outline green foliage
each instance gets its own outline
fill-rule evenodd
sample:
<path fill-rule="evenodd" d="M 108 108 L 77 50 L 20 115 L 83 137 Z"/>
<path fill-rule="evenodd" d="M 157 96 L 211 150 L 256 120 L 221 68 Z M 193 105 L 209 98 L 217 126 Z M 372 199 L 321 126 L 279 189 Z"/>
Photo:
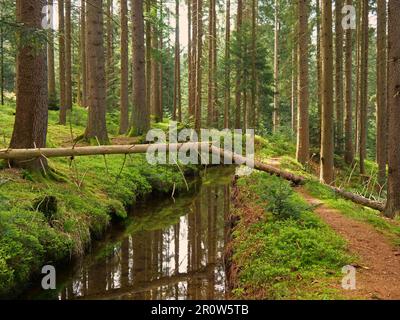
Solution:
<path fill-rule="evenodd" d="M 287 183 L 281 183 L 273 177 L 263 174 L 254 174 L 249 177 L 241 179 L 239 184 L 241 193 L 246 194 L 250 203 L 253 201 L 256 205 L 278 212 L 272 220 L 268 214 L 260 218 L 257 222 L 247 225 L 245 219 L 241 219 L 234 233 L 234 261 L 240 270 L 238 287 L 234 292 L 238 298 L 242 298 L 253 292 L 263 292 L 264 298 L 273 299 L 330 299 L 338 297 L 338 293 L 327 285 L 331 281 L 339 281 L 339 275 L 342 267 L 350 263 L 354 259 L 347 254 L 345 241 L 337 235 L 312 212 L 302 198 L 295 193 Z M 288 200 L 281 200 L 283 195 L 287 196 Z M 266 193 L 265 197 L 255 196 Z M 326 285 L 318 284 L 320 282 Z"/>

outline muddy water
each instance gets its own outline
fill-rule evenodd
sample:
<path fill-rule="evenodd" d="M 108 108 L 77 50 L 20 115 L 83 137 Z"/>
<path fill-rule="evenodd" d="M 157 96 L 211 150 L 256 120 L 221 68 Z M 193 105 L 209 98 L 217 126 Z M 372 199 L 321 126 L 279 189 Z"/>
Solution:
<path fill-rule="evenodd" d="M 229 208 L 229 187 L 232 175 L 232 169 L 208 169 L 203 179 L 203 184 L 192 187 L 192 192 L 174 199 L 151 199 L 131 209 L 129 219 L 122 225 L 116 226 L 103 241 L 97 243 L 88 255 L 57 273 L 57 290 L 44 292 L 41 288 L 32 289 L 28 296 L 32 298 L 76 299 L 224 299 L 226 294 L 224 255 L 226 227 L 225 221 Z"/>

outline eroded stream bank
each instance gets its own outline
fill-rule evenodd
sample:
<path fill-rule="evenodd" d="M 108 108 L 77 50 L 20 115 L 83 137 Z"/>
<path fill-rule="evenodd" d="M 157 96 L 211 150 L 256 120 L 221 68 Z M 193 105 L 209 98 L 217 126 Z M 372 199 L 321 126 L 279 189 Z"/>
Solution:
<path fill-rule="evenodd" d="M 39 285 L 25 293 L 23 297 L 34 298 L 71 299 L 225 299 L 227 292 L 224 259 L 225 243 L 227 231 L 225 222 L 229 212 L 230 186 L 234 168 L 220 168 L 207 169 L 202 179 L 202 183 L 194 184 L 192 192 L 174 199 L 150 199 L 132 208 L 128 219 L 122 224 L 113 227 L 104 240 L 95 244 L 89 254 L 57 272 L 57 290 L 43 291 Z"/>

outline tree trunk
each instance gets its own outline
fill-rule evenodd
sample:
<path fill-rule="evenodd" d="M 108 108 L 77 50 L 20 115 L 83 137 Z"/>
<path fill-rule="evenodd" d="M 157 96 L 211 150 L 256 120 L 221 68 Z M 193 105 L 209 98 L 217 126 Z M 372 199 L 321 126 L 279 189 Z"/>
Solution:
<path fill-rule="evenodd" d="M 224 109 L 224 128 L 230 128 L 230 120 L 231 98 L 231 91 L 230 87 L 231 81 L 230 77 L 231 77 L 230 54 L 230 22 L 231 24 L 230 16 L 231 4 L 230 0 L 227 0 L 226 5 L 226 19 L 225 42 L 225 86 Z"/>
<path fill-rule="evenodd" d="M 275 16 L 274 39 L 274 94 L 274 98 L 273 121 L 273 132 L 275 133 L 279 130 L 280 122 L 280 104 L 279 71 L 279 24 L 280 26 L 279 17 L 279 0 L 275 0 Z"/>
<path fill-rule="evenodd" d="M 55 107 L 57 103 L 56 89 L 55 70 L 54 44 L 54 33 L 53 29 L 51 29 L 49 34 L 47 50 L 48 58 L 48 87 L 49 103 L 49 107 Z M 53 10 L 53 0 L 49 0 L 48 2 L 49 10 Z"/>
<path fill-rule="evenodd" d="M 66 123 L 67 106 L 66 103 L 66 69 L 65 38 L 65 21 L 64 4 L 64 0 L 58 0 L 58 8 L 59 30 L 59 70 L 60 92 L 60 102 L 59 123 L 64 126 Z"/>
<path fill-rule="evenodd" d="M 152 98 L 151 109 L 151 115 L 155 117 L 155 121 L 158 122 L 160 121 L 159 114 L 159 107 L 160 97 L 159 86 L 160 80 L 159 76 L 160 76 L 159 68 L 160 63 L 158 60 L 158 55 L 153 55 L 152 66 L 152 87 L 151 94 Z M 156 25 L 153 25 L 152 40 L 152 47 L 154 51 L 158 51 L 159 45 L 159 32 Z"/>
<path fill-rule="evenodd" d="M 386 0 L 378 0 L 377 5 L 377 57 L 380 57 L 377 61 L 377 121 L 376 119 L 377 124 L 376 157 L 379 169 L 378 174 L 378 180 L 380 185 L 384 185 L 386 180 L 387 150 L 387 74 L 386 27 L 387 29 L 386 18 L 387 11 L 386 6 Z"/>
<path fill-rule="evenodd" d="M 195 50 L 196 44 L 194 40 L 195 36 L 197 32 L 197 27 L 195 21 L 196 20 L 197 0 L 188 0 L 188 61 L 188 112 L 190 117 L 194 117 L 194 99 L 195 77 Z"/>
<path fill-rule="evenodd" d="M 103 0 L 92 0 L 90 5 L 87 8 L 87 37 L 88 59 L 88 73 L 89 93 L 88 106 L 89 110 L 87 127 L 85 134 L 85 138 L 89 140 L 93 139 L 97 140 L 101 143 L 108 143 L 108 137 L 106 125 L 106 91 L 105 68 L 105 63 L 103 37 Z"/>
<path fill-rule="evenodd" d="M 236 65 L 236 89 L 235 87 L 236 93 L 235 92 L 236 99 L 235 122 L 235 129 L 239 129 L 242 127 L 241 124 L 241 101 L 242 89 L 241 87 L 242 65 L 240 61 L 238 61 Z M 241 33 L 243 14 L 243 2 L 242 0 L 238 0 L 237 8 L 236 27 L 236 32 L 239 45 L 240 45 L 242 36 Z"/>
<path fill-rule="evenodd" d="M 366 142 L 367 144 L 367 124 L 368 120 L 367 116 L 368 104 L 368 61 L 369 23 L 368 12 L 369 14 L 369 7 L 368 0 L 362 0 L 362 8 L 361 41 L 361 69 L 360 84 L 361 88 L 360 97 L 360 143 L 359 141 L 360 148 L 359 152 L 360 162 L 360 173 L 365 175 Z"/>
<path fill-rule="evenodd" d="M 255 123 L 256 105 L 256 90 L 257 86 L 256 81 L 257 83 L 256 70 L 256 64 L 257 48 L 256 44 L 257 30 L 257 14 L 258 0 L 252 0 L 252 33 L 251 38 L 252 38 L 251 61 L 251 102 L 249 116 L 249 124 L 250 128 L 255 128 L 256 122 Z"/>
<path fill-rule="evenodd" d="M 16 67 L 17 71 L 16 84 L 17 99 L 16 104 L 16 113 L 14 127 L 10 144 L 10 148 L 18 149 L 27 148 L 42 148 L 46 146 L 47 127 L 48 117 L 48 97 L 46 43 L 40 43 L 39 46 L 26 43 L 21 43 L 17 53 Z M 42 9 L 46 4 L 46 0 L 17 0 L 16 4 L 17 10 L 17 22 L 23 25 L 19 31 L 20 33 L 29 32 L 33 33 L 41 30 L 42 16 Z M 47 163 L 44 157 L 11 162 L 12 165 L 33 170 L 45 170 Z"/>
<path fill-rule="evenodd" d="M 158 121 L 163 122 L 163 45 L 164 47 L 163 40 L 163 32 L 162 28 L 160 28 L 159 35 L 159 47 L 158 47 L 160 59 L 158 63 L 159 81 L 158 92 L 159 90 L 159 99 L 157 111 L 157 117 Z M 160 0 L 160 20 L 164 22 L 163 11 L 163 0 Z"/>
<path fill-rule="evenodd" d="M 4 78 L 4 53 L 4 33 L 3 28 L 4 27 L 0 26 L 0 104 L 3 105 L 4 105 L 4 87 L 5 83 Z"/>
<path fill-rule="evenodd" d="M 149 109 L 152 110 L 152 86 L 151 88 L 152 80 L 152 28 L 150 16 L 151 14 L 152 0 L 146 0 L 145 4 L 146 8 L 146 12 L 147 18 L 145 22 L 146 34 L 146 45 L 145 49 L 146 61 L 146 65 L 145 69 L 146 75 L 146 103 Z"/>
<path fill-rule="evenodd" d="M 316 0 L 316 9 L 317 31 L 317 83 L 318 105 L 318 135 L 317 140 L 318 144 L 321 144 L 322 117 L 322 70 L 321 47 L 321 0 Z"/>
<path fill-rule="evenodd" d="M 113 48 L 113 0 L 107 0 L 106 7 L 107 5 L 107 17 L 106 25 L 107 35 L 107 46 L 106 53 L 107 51 L 106 66 L 106 81 L 107 99 L 111 98 L 112 93 L 113 69 L 114 71 L 113 58 L 114 51 Z"/>
<path fill-rule="evenodd" d="M 322 8 L 321 17 L 322 15 L 321 44 L 322 72 L 322 112 L 321 145 L 320 178 L 323 183 L 330 184 L 334 181 L 334 156 L 333 121 L 333 96 L 332 92 L 333 82 L 333 66 L 332 19 L 332 2 L 329 0 L 322 0 Z"/>
<path fill-rule="evenodd" d="M 387 203 L 385 213 L 387 217 L 393 218 L 400 213 L 400 154 L 399 150 L 400 142 L 400 61 L 400 45 L 399 41 L 400 35 L 400 26 L 399 22 L 400 16 L 400 1 L 389 0 L 388 19 L 389 30 L 388 37 L 389 85 L 388 115 L 388 163 L 389 167 L 388 182 L 388 190 Z"/>
<path fill-rule="evenodd" d="M 131 123 L 133 131 L 132 133 L 140 135 L 146 133 L 150 127 L 150 119 L 148 107 L 146 104 L 146 88 L 145 65 L 144 31 L 143 6 L 143 0 L 132 0 L 132 14 L 133 28 L 132 37 L 133 44 L 132 48 L 133 52 L 133 109 Z"/>
<path fill-rule="evenodd" d="M 180 54 L 180 28 L 179 30 L 180 18 L 179 16 L 180 12 L 180 5 L 179 0 L 176 0 L 175 5 L 176 24 L 175 31 L 175 54 L 174 77 L 174 95 L 173 118 L 174 121 L 178 120 L 180 123 L 182 121 L 181 98 L 181 77 Z"/>
<path fill-rule="evenodd" d="M 336 69 L 335 76 L 335 95 L 336 117 L 336 152 L 339 154 L 343 154 L 343 120 L 344 116 L 343 105 L 344 100 L 343 89 L 343 39 L 342 14 L 343 0 L 336 0 L 335 7 L 335 44 L 336 60 L 335 65 Z"/>
<path fill-rule="evenodd" d="M 293 44 L 292 53 L 292 70 L 291 75 L 292 79 L 291 80 L 291 126 L 293 135 L 297 135 L 297 81 L 297 76 L 298 78 L 297 67 L 297 44 Z M 297 32 L 297 30 L 294 31 Z M 293 42 L 296 43 L 296 41 Z"/>
<path fill-rule="evenodd" d="M 347 164 L 352 164 L 354 161 L 353 130 L 353 125 L 352 86 L 353 86 L 352 81 L 352 31 L 349 27 L 346 31 L 345 64 L 345 152 L 344 159 Z M 347 5 L 352 5 L 352 0 L 347 0 Z"/>
<path fill-rule="evenodd" d="M 82 86 L 82 106 L 87 107 L 87 101 L 88 97 L 87 90 L 87 71 L 86 44 L 86 1 L 81 1 L 81 31 L 80 38 L 81 54 L 80 58 L 81 62 Z"/>
<path fill-rule="evenodd" d="M 128 7 L 127 0 L 121 0 L 120 4 L 121 4 L 120 12 L 121 16 L 121 78 L 120 101 L 120 123 L 119 134 L 124 134 L 128 132 L 129 126 L 129 61 L 128 52 L 129 48 L 128 31 Z"/>
<path fill-rule="evenodd" d="M 72 7 L 71 1 L 66 1 L 65 4 L 65 61 L 66 59 L 65 66 L 66 75 L 65 82 L 65 101 L 67 110 L 72 110 L 72 36 L 71 13 L 71 5 Z"/>
<path fill-rule="evenodd" d="M 215 0 L 209 0 L 209 8 L 208 43 L 208 94 L 207 117 L 207 122 L 208 126 L 213 126 L 214 116 L 214 78 L 215 74 L 214 65 L 214 58 L 213 47 L 214 43 L 213 39 L 214 21 Z"/>
<path fill-rule="evenodd" d="M 197 23 L 196 21 L 197 29 L 197 38 L 193 40 L 197 42 L 196 49 L 197 53 L 196 54 L 196 83 L 195 90 L 196 94 L 195 109 L 195 129 L 198 130 L 201 128 L 202 112 L 202 95 L 201 97 L 202 89 L 202 48 L 203 26 L 203 0 L 197 0 Z"/>
<path fill-rule="evenodd" d="M 309 101 L 308 78 L 309 71 L 308 68 L 308 58 L 309 54 L 308 49 L 309 36 L 308 27 L 308 5 L 306 0 L 298 0 L 298 19 L 299 23 L 298 34 L 298 71 L 298 115 L 297 138 L 297 150 L 296 157 L 299 162 L 303 164 L 307 163 L 309 159 Z"/>

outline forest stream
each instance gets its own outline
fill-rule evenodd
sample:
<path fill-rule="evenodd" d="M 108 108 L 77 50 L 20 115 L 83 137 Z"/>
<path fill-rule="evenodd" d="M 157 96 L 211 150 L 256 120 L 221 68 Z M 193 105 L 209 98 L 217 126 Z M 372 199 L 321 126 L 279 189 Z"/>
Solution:
<path fill-rule="evenodd" d="M 227 233 L 225 220 L 229 211 L 230 185 L 234 168 L 222 169 L 206 169 L 201 182 L 192 184 L 190 192 L 171 198 L 160 198 L 152 196 L 129 209 L 129 216 L 126 221 L 113 225 L 103 240 L 94 243 L 89 253 L 80 259 L 76 259 L 66 266 L 57 268 L 57 289 L 44 292 L 41 288 L 39 281 L 21 297 L 33 299 L 125 299 L 129 300 L 180 299 L 224 299 L 227 292 L 224 261 L 225 240 Z"/>

